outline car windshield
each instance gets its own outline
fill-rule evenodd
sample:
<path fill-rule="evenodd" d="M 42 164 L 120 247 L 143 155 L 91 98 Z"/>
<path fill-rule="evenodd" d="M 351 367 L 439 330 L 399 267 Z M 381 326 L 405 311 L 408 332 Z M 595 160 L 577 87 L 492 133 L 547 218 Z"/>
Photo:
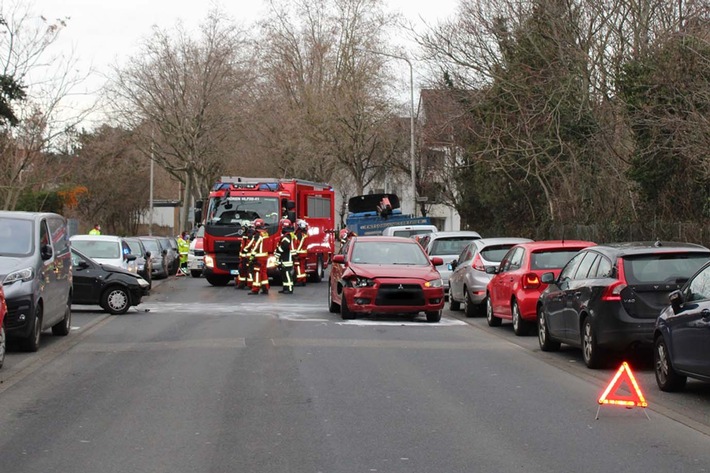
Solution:
<path fill-rule="evenodd" d="M 381 242 L 370 241 L 366 242 L 356 242 L 354 246 L 351 259 L 353 263 L 364 264 L 387 264 L 410 265 L 426 265 L 430 264 L 428 259 L 419 245 L 415 242 Z"/>
<path fill-rule="evenodd" d="M 231 197 L 226 200 L 219 198 L 213 198 L 210 202 L 207 223 L 213 225 L 235 225 L 246 226 L 258 218 L 263 219 L 267 225 L 276 226 L 280 218 L 279 205 L 278 199 L 273 197 L 245 196 L 239 197 Z"/>
<path fill-rule="evenodd" d="M 146 248 L 146 250 L 151 252 L 155 255 L 159 255 L 161 250 L 157 240 L 151 239 L 143 239 L 142 241 L 144 245 Z"/>
<path fill-rule="evenodd" d="M 23 256 L 30 255 L 33 250 L 33 222 L 30 220 L 10 218 L 2 218 L 0 221 L 0 255 L 17 256 Z"/>
<path fill-rule="evenodd" d="M 143 251 L 142 247 L 139 242 L 140 241 L 129 239 L 125 240 L 128 245 L 130 249 L 131 254 L 138 256 L 143 256 Z"/>
<path fill-rule="evenodd" d="M 483 258 L 487 261 L 492 262 L 499 263 L 507 253 L 508 251 L 513 245 L 503 245 L 491 246 L 483 248 L 480 252 Z"/>
<path fill-rule="evenodd" d="M 429 251 L 430 256 L 459 255 L 465 246 L 476 238 L 470 237 L 452 237 L 448 238 L 439 238 L 433 241 L 430 252 Z"/>
<path fill-rule="evenodd" d="M 121 254 L 120 243 L 113 241 L 83 240 L 72 240 L 71 245 L 87 256 L 94 258 L 116 259 L 121 258 Z"/>
<path fill-rule="evenodd" d="M 688 280 L 710 257 L 710 253 L 682 253 L 651 254 L 636 256 L 625 256 L 623 265 L 625 278 L 628 284 L 671 283 L 681 284 Z"/>
<path fill-rule="evenodd" d="M 542 250 L 532 252 L 530 264 L 530 268 L 535 270 L 558 269 L 564 267 L 567 263 L 581 248 L 577 249 Z"/>
<path fill-rule="evenodd" d="M 406 237 L 412 237 L 410 236 L 432 233 L 432 231 L 428 229 L 406 229 L 402 230 L 395 230 L 392 234 L 393 236 Z"/>

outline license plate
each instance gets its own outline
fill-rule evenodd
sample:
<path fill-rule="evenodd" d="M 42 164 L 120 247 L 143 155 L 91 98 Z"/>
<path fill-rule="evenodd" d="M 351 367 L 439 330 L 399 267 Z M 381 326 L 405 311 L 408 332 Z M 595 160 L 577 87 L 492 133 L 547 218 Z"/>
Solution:
<path fill-rule="evenodd" d="M 238 275 L 238 270 L 230 270 L 230 274 L 233 275 Z"/>
<path fill-rule="evenodd" d="M 198 268 L 199 269 L 203 269 L 204 265 L 203 262 L 198 262 L 197 266 Z"/>

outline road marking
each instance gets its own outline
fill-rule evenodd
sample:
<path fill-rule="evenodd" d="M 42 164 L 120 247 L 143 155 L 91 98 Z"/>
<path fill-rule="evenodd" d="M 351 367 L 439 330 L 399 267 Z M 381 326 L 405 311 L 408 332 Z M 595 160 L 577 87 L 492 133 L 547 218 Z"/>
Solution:
<path fill-rule="evenodd" d="M 217 316 L 224 315 L 254 315 L 262 317 L 269 316 L 285 320 L 307 322 L 333 322 L 339 325 L 348 326 L 386 326 L 439 327 L 462 326 L 467 324 L 459 319 L 447 317 L 443 317 L 439 323 L 428 323 L 422 314 L 414 318 L 406 316 L 373 316 L 345 321 L 341 320 L 339 314 L 329 314 L 322 304 L 294 304 L 287 306 L 278 306 L 267 300 L 248 303 L 229 304 L 225 303 L 201 303 L 193 302 L 189 303 L 159 302 L 141 304 L 140 309 L 149 309 L 149 314 L 198 313 Z"/>

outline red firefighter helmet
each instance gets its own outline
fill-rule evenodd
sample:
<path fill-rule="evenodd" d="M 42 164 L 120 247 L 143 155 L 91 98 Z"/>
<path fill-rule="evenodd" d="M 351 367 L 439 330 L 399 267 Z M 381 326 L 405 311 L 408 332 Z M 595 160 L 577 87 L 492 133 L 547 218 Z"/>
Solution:
<path fill-rule="evenodd" d="M 291 227 L 292 224 L 290 220 L 286 218 L 285 218 L 280 221 L 280 224 L 282 228 L 286 228 Z"/>
<path fill-rule="evenodd" d="M 254 220 L 253 225 L 255 229 L 262 229 L 265 227 L 265 223 L 263 219 L 259 218 L 258 218 Z"/>
<path fill-rule="evenodd" d="M 341 242 L 345 242 L 347 239 L 349 235 L 349 232 L 347 228 L 343 228 L 339 233 L 339 238 Z"/>

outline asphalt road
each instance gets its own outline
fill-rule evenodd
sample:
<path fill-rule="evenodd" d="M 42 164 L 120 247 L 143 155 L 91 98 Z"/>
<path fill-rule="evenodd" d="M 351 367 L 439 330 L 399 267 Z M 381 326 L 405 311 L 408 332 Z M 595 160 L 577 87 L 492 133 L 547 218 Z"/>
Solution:
<path fill-rule="evenodd" d="M 213 288 L 204 279 L 172 278 L 159 284 L 141 306 L 121 316 L 108 316 L 96 308 L 74 308 L 73 332 L 67 337 L 54 337 L 47 331 L 38 354 L 10 352 L 0 373 L 0 472 L 69 472 L 82 473 L 145 472 L 515 472 L 701 472 L 710 470 L 710 385 L 689 381 L 687 392 L 670 395 L 657 391 L 650 364 L 641 353 L 629 359 L 650 406 L 647 410 L 603 406 L 596 421 L 597 399 L 618 367 L 595 371 L 586 368 L 577 349 L 542 354 L 534 337 L 515 337 L 510 327 L 488 328 L 484 318 L 469 319 L 447 310 L 440 325 L 399 317 L 361 319 L 345 322 L 326 310 L 325 282 L 297 289 L 293 296 L 277 294 L 249 296 L 233 287 Z"/>

